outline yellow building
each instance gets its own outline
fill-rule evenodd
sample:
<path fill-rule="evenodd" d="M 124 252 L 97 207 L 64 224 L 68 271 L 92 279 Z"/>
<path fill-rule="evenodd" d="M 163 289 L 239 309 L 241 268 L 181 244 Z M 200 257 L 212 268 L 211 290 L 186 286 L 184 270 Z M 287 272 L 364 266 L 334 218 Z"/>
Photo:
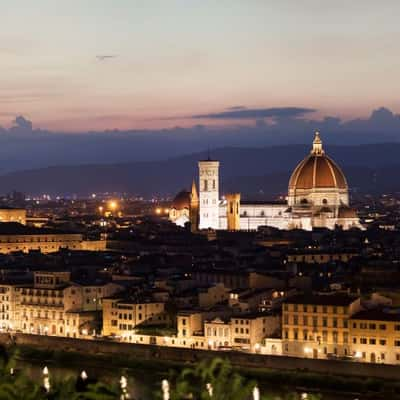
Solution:
<path fill-rule="evenodd" d="M 0 286 L 0 331 L 9 330 L 14 329 L 15 313 L 15 306 L 16 288 L 15 284 L 9 283 L 1 283 Z"/>
<path fill-rule="evenodd" d="M 351 260 L 351 258 L 355 257 L 359 255 L 357 252 L 342 251 L 332 252 L 326 252 L 318 250 L 312 250 L 308 251 L 298 251 L 287 254 L 287 261 L 297 263 L 304 263 L 319 264 L 333 262 L 337 261 L 340 262 L 347 262 Z"/>
<path fill-rule="evenodd" d="M 353 355 L 360 361 L 375 363 L 396 364 L 400 364 L 400 314 L 398 309 L 398 310 L 385 312 L 382 310 L 369 310 L 361 311 L 353 315 L 350 320 L 350 331 Z"/>
<path fill-rule="evenodd" d="M 1 207 L 0 210 L 0 223 L 13 222 L 19 223 L 25 225 L 26 225 L 26 210 L 24 209 L 15 208 L 7 207 Z"/>
<path fill-rule="evenodd" d="M 164 307 L 164 303 L 145 299 L 139 300 L 134 300 L 126 299 L 116 296 L 112 298 L 103 299 L 103 335 L 120 337 L 126 341 L 132 341 L 135 335 L 137 329 L 150 326 L 165 325 L 170 321 Z"/>
<path fill-rule="evenodd" d="M 301 295 L 297 295 L 290 298 L 283 304 L 282 319 L 282 331 L 283 353 L 285 355 L 300 357 L 323 358 L 341 356 L 348 356 L 352 354 L 351 346 L 349 317 L 361 309 L 360 299 L 349 295 L 345 293 L 333 293 L 331 294 Z"/>
<path fill-rule="evenodd" d="M 27 252 L 31 250 L 38 250 L 44 253 L 56 252 L 63 248 L 67 248 L 73 250 L 87 250 L 98 251 L 105 250 L 106 246 L 106 241 L 84 241 L 82 234 L 71 233 L 50 229 L 30 227 L 17 223 L 12 222 L 10 223 L 0 223 L 0 252 L 5 254 L 18 251 Z"/>
<path fill-rule="evenodd" d="M 25 333 L 78 337 L 90 335 L 96 327 L 96 311 L 100 311 L 102 307 L 102 298 L 113 294 L 122 288 L 114 283 L 103 283 L 87 285 L 70 281 L 70 272 L 50 272 L 34 272 L 34 285 L 15 286 L 15 298 L 14 329 L 19 330 Z"/>

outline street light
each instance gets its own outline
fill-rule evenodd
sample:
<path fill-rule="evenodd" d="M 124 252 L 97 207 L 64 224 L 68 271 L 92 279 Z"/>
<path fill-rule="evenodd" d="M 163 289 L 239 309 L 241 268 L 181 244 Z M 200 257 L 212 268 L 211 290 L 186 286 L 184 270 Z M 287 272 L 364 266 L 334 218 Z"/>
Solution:
<path fill-rule="evenodd" d="M 109 208 L 113 211 L 115 211 L 117 209 L 118 205 L 116 201 L 113 200 L 109 202 Z"/>

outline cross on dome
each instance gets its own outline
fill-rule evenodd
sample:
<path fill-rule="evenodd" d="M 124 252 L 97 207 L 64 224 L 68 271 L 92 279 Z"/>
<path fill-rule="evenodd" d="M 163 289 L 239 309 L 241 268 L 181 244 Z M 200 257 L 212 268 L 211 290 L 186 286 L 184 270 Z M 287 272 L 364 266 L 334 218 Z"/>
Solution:
<path fill-rule="evenodd" d="M 316 155 L 323 155 L 324 153 L 324 151 L 322 147 L 322 143 L 319 132 L 317 130 L 315 133 L 315 137 L 313 141 L 313 147 L 311 153 L 311 154 Z"/>

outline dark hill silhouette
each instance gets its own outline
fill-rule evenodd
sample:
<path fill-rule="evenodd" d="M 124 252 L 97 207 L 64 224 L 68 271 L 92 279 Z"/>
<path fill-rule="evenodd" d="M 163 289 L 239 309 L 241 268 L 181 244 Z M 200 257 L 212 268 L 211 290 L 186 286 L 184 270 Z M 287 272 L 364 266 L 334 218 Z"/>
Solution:
<path fill-rule="evenodd" d="M 124 192 L 148 197 L 154 195 L 173 195 L 182 188 L 189 187 L 192 179 L 197 175 L 197 161 L 205 157 L 206 153 L 197 153 L 163 161 L 126 163 L 107 165 L 59 166 L 15 172 L 0 176 L 1 193 L 5 193 L 14 189 L 31 194 L 39 194 L 44 193 L 64 195 L 75 193 L 81 195 L 86 195 L 93 192 Z M 289 145 L 261 148 L 224 148 L 213 150 L 211 156 L 221 161 L 221 181 L 222 191 L 241 191 L 245 195 L 252 196 L 256 195 L 267 198 L 285 192 L 290 173 L 297 164 L 310 150 L 310 145 Z M 352 189 L 363 192 L 378 192 L 399 190 L 397 176 L 400 169 L 400 144 L 379 144 L 375 145 L 345 146 L 328 146 L 327 153 L 343 168 Z"/>

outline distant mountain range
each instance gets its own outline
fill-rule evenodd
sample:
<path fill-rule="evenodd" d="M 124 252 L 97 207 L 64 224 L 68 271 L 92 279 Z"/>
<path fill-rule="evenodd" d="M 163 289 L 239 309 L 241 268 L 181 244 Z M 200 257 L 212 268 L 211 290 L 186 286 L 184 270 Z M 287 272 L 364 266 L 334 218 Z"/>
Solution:
<path fill-rule="evenodd" d="M 32 195 L 47 193 L 53 195 L 85 195 L 95 192 L 122 192 L 149 197 L 154 195 L 171 196 L 183 188 L 189 188 L 193 178 L 197 176 L 197 161 L 206 157 L 206 153 L 197 153 L 162 161 L 72 166 L 58 166 L 14 172 L 0 176 L 0 192 L 6 193 L 14 189 Z M 292 170 L 310 151 L 310 145 L 289 145 L 261 148 L 222 148 L 213 150 L 211 156 L 221 162 L 221 191 L 241 191 L 245 197 L 271 198 L 286 192 L 288 180 Z M 400 189 L 398 176 L 400 171 L 400 144 L 396 143 L 352 146 L 328 146 L 327 152 L 343 169 L 353 191 L 373 193 L 396 191 Z"/>

